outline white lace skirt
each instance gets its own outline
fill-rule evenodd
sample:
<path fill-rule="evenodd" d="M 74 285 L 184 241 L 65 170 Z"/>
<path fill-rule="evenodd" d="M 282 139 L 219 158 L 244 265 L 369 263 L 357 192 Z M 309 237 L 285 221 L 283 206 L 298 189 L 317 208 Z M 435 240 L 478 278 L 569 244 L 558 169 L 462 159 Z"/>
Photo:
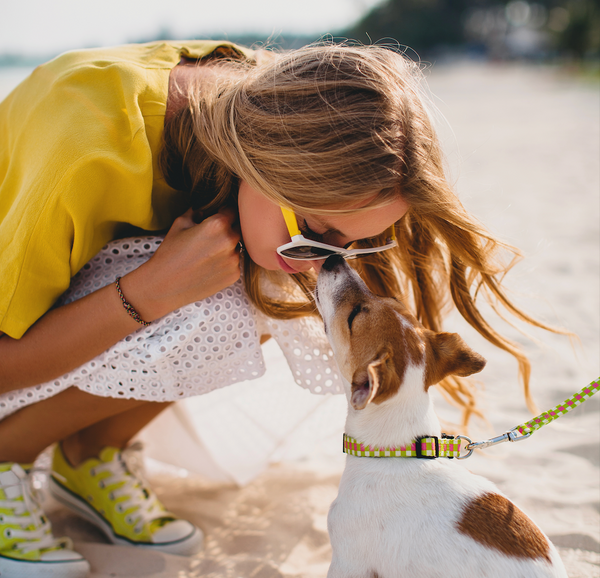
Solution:
<path fill-rule="evenodd" d="M 95 358 L 61 377 L 42 384 L 0 395 L 0 420 L 23 407 L 54 395 L 72 386 L 98 396 L 141 399 L 164 402 L 202 394 L 242 381 L 256 379 L 264 374 L 265 365 L 260 346 L 260 335 L 269 334 L 277 341 L 291 369 L 296 383 L 318 394 L 343 392 L 338 371 L 320 321 L 312 317 L 290 320 L 274 320 L 256 310 L 246 297 L 242 282 L 238 282 L 212 296 L 179 309 L 128 336 Z M 108 244 L 73 278 L 70 288 L 60 299 L 58 306 L 74 301 L 114 281 L 116 277 L 125 275 L 149 259 L 162 241 L 162 237 L 144 237 L 118 240 Z"/>

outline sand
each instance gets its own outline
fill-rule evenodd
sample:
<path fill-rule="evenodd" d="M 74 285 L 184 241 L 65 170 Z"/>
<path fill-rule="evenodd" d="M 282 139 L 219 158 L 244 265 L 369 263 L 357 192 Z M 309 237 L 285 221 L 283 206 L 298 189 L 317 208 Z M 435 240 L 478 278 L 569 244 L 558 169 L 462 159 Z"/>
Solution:
<path fill-rule="evenodd" d="M 573 347 L 567 338 L 529 330 L 539 343 L 533 343 L 510 326 L 505 333 L 523 346 L 533 362 L 532 393 L 541 410 L 550 408 L 598 377 L 600 343 L 600 178 L 600 102 L 598 84 L 555 69 L 513 65 L 459 64 L 435 68 L 428 77 L 436 105 L 449 123 L 441 128 L 451 174 L 463 203 L 498 236 L 522 249 L 526 257 L 511 273 L 506 281 L 518 303 L 539 318 L 577 333 L 581 342 Z M 206 534 L 205 551 L 190 559 L 110 546 L 97 530 L 48 499 L 45 505 L 57 535 L 69 534 L 92 565 L 92 578 L 190 578 L 195 577 L 308 578 L 325 576 L 331 555 L 326 528 L 327 508 L 335 496 L 344 461 L 339 451 L 346 400 L 313 396 L 294 385 L 277 347 L 266 345 L 267 374 L 259 381 L 242 384 L 184 403 L 160 417 L 141 436 L 146 443 L 148 474 L 159 496 L 170 509 L 200 526 Z M 462 463 L 470 469 L 491 479 L 541 526 L 559 548 L 571 578 L 600 577 L 600 395 L 523 442 L 490 448 Z M 469 344 L 489 360 L 478 380 L 489 425 L 475 424 L 471 432 L 476 439 L 501 433 L 528 419 L 512 357 L 496 350 L 453 315 L 447 327 L 460 332 Z M 439 415 L 448 420 L 457 419 L 457 413 L 438 400 Z M 254 452 L 245 451 L 248 440 L 256 442 Z"/>

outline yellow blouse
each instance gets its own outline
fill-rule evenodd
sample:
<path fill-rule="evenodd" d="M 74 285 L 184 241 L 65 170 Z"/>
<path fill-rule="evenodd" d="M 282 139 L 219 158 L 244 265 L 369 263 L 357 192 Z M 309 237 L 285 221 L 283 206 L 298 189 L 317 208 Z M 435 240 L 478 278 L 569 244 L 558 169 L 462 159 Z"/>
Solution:
<path fill-rule="evenodd" d="M 69 52 L 39 67 L 0 104 L 0 331 L 19 339 L 31 325 L 48 310 L 69 286 L 71 277 L 109 241 L 122 236 L 130 226 L 152 231 L 166 229 L 188 206 L 187 196 L 168 187 L 158 167 L 157 159 L 161 144 L 170 71 L 183 57 L 200 58 L 229 43 L 212 41 L 162 42 Z M 240 52 L 252 58 L 252 52 L 235 47 Z"/>

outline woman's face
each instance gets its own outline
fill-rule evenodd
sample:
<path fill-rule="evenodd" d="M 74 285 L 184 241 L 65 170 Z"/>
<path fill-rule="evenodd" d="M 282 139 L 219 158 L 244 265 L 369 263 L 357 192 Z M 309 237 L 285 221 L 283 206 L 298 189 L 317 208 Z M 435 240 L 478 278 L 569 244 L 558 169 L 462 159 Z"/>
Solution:
<path fill-rule="evenodd" d="M 245 248 L 254 262 L 267 270 L 281 270 L 287 273 L 303 272 L 313 268 L 318 272 L 324 260 L 308 261 L 293 260 L 281 257 L 275 250 L 282 245 L 291 241 L 280 207 L 249 186 L 245 181 L 241 181 L 238 200 L 241 230 Z M 404 216 L 408 209 L 408 204 L 399 197 L 392 204 L 349 215 L 324 215 L 297 214 L 299 228 L 306 237 L 319 241 L 341 247 L 354 241 L 379 235 Z"/>

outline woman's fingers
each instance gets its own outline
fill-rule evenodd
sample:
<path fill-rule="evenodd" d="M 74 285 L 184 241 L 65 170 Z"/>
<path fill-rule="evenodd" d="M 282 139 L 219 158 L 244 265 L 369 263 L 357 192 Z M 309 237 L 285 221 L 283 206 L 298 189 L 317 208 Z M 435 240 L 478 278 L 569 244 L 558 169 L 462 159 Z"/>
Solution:
<path fill-rule="evenodd" d="M 189 303 L 203 299 L 234 283 L 240 276 L 238 243 L 241 239 L 235 223 L 237 216 L 231 209 L 225 209 L 205 219 L 199 224 L 193 223 L 193 211 L 188 211 L 174 222 L 163 242 L 153 257 L 138 269 L 130 274 L 131 292 L 139 295 L 139 309 L 146 309 L 146 315 L 150 318 L 159 317 Z M 137 309 L 138 304 L 131 301 Z"/>
<path fill-rule="evenodd" d="M 197 224 L 194 219 L 194 212 L 192 208 L 190 208 L 183 214 L 176 219 L 171 226 L 169 232 L 174 231 L 178 231 L 191 228 Z"/>

